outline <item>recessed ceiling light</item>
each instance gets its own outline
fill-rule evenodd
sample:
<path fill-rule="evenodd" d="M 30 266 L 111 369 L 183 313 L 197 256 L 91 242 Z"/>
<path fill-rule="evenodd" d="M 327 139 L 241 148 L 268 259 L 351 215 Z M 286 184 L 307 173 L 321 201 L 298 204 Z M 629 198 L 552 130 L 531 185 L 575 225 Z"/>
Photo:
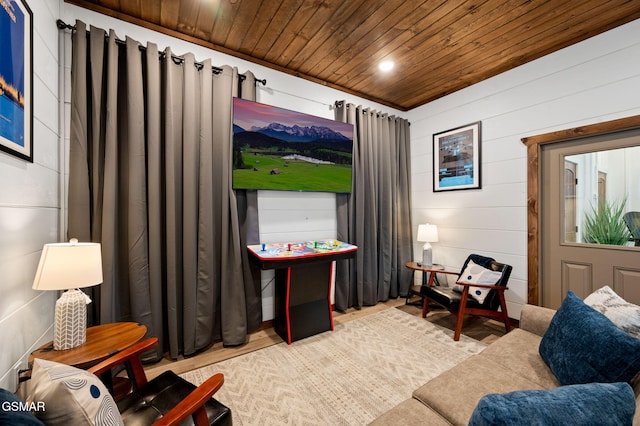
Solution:
<path fill-rule="evenodd" d="M 390 60 L 387 60 L 380 62 L 378 66 L 380 70 L 384 72 L 388 72 L 392 70 L 394 67 L 394 62 Z"/>

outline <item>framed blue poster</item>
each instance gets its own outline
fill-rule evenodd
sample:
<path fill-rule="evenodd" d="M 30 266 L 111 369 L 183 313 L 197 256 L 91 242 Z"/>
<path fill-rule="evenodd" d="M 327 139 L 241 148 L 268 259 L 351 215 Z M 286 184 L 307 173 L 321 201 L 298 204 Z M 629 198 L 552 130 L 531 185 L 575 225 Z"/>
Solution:
<path fill-rule="evenodd" d="M 32 111 L 33 106 L 32 75 L 33 58 L 32 53 L 32 27 L 33 17 L 30 9 L 24 0 L 0 0 L 0 68 L 0 150 L 4 151 L 28 161 L 33 162 Z"/>
<path fill-rule="evenodd" d="M 433 186 L 433 192 L 481 188 L 481 122 L 479 121 L 439 133 L 433 135 L 433 169 L 434 173 Z"/>

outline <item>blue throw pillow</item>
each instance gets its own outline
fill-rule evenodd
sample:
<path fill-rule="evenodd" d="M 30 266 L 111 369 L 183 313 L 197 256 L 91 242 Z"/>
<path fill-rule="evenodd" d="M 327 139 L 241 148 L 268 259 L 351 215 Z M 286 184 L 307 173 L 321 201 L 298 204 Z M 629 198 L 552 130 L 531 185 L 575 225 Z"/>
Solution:
<path fill-rule="evenodd" d="M 519 391 L 503 394 L 489 394 L 481 398 L 469 421 L 469 426 L 506 425 L 572 425 L 615 426 L 632 425 L 635 408 L 635 398 L 632 388 L 626 383 L 593 383 L 589 384 L 563 386 L 550 390 L 535 390 Z"/>
<path fill-rule="evenodd" d="M 587 305 L 570 290 L 552 320 L 540 343 L 539 353 L 562 385 L 601 382 L 605 383 L 628 382 L 640 371 L 640 339 L 632 337 L 619 328 L 601 313 Z"/>

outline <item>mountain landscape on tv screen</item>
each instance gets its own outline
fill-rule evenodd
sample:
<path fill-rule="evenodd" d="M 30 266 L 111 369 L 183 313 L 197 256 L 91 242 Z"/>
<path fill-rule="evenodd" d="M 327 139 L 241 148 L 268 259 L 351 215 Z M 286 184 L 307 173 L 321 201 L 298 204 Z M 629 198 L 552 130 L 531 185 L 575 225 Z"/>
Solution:
<path fill-rule="evenodd" d="M 255 103 L 260 112 L 266 108 L 272 121 L 265 124 L 263 117 L 267 115 L 250 109 L 253 105 L 244 100 L 237 100 L 242 102 L 242 111 L 234 110 L 233 141 L 233 188 L 336 192 L 350 192 L 352 172 L 353 126 L 342 123 Z M 251 114 L 256 114 L 255 125 L 250 118 Z M 278 118 L 278 111 L 282 111 L 282 123 Z M 316 123 L 311 125 L 297 124 L 296 119 L 301 123 Z"/>
<path fill-rule="evenodd" d="M 352 141 L 343 135 L 325 127 L 315 127 L 285 126 L 274 122 L 265 128 L 254 128 L 250 131 L 246 131 L 234 125 L 234 145 L 243 148 L 243 152 L 250 152 L 283 157 L 294 155 L 304 156 L 322 162 L 351 165 Z"/>
<path fill-rule="evenodd" d="M 289 126 L 274 122 L 265 127 L 252 127 L 249 131 L 258 133 L 274 137 L 278 139 L 290 142 L 307 142 L 319 140 L 339 140 L 350 141 L 349 138 L 327 127 L 317 126 L 308 126 L 302 127 L 297 125 Z M 234 133 L 239 133 L 246 130 L 234 125 Z"/>

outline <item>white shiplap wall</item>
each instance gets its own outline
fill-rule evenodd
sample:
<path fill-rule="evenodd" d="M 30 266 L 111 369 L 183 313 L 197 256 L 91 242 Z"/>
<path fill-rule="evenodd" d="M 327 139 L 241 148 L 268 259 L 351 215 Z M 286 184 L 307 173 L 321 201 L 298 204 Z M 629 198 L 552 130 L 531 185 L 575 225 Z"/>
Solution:
<path fill-rule="evenodd" d="M 521 306 L 527 301 L 526 151 L 521 138 L 538 134 L 640 114 L 640 19 L 552 54 L 413 110 L 407 115 L 411 122 L 412 148 L 413 221 L 415 234 L 418 223 L 430 222 L 438 225 L 440 241 L 434 244 L 434 261 L 456 271 L 470 252 L 484 253 L 514 267 L 507 296 L 509 315 L 519 319 Z M 461 191 L 432 193 L 432 134 L 462 125 L 482 120 L 482 189 Z M 421 251 L 416 242 L 416 255 Z"/>
<path fill-rule="evenodd" d="M 59 2 L 50 0 L 29 0 L 28 4 L 33 12 L 34 29 L 33 34 L 33 81 L 34 103 L 33 114 L 34 164 L 28 163 L 0 151 L 0 270 L 2 274 L 0 281 L 0 340 L 2 347 L 0 354 L 0 387 L 14 391 L 16 386 L 16 369 L 26 367 L 26 359 L 32 350 L 52 338 L 53 308 L 56 297 L 55 292 L 39 292 L 31 289 L 43 244 L 58 241 L 60 209 L 59 196 L 59 165 L 58 68 L 59 64 L 58 43 L 58 31 L 54 22 L 59 15 Z"/>

